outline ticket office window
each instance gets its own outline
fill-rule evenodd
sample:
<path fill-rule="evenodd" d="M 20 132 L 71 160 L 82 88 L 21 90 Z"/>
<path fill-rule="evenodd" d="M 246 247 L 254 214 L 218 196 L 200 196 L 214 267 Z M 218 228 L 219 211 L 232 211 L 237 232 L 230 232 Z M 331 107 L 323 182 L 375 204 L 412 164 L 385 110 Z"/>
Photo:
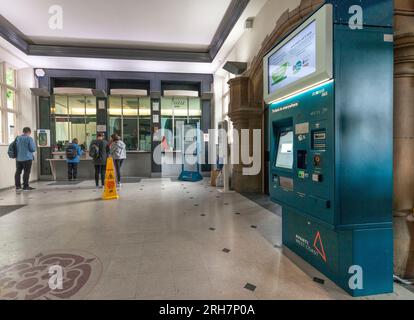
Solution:
<path fill-rule="evenodd" d="M 66 144 L 70 143 L 73 139 L 77 138 L 80 145 L 87 149 L 90 144 L 96 137 L 96 97 L 90 96 L 72 96 L 54 95 L 54 103 L 51 109 L 51 115 L 55 130 L 55 138 L 58 149 L 62 149 Z"/>
<path fill-rule="evenodd" d="M 182 147 L 181 129 L 184 125 L 188 124 L 196 126 L 201 120 L 202 115 L 201 108 L 201 102 L 200 98 L 190 97 L 162 97 L 161 102 L 161 127 L 163 139 L 164 151 L 181 151 Z"/>
<path fill-rule="evenodd" d="M 109 99 L 109 117 L 108 122 L 109 126 L 108 130 L 110 135 L 115 133 L 119 135 L 126 145 L 127 151 L 151 151 L 151 118 L 150 97 L 135 97 L 111 96 Z"/>

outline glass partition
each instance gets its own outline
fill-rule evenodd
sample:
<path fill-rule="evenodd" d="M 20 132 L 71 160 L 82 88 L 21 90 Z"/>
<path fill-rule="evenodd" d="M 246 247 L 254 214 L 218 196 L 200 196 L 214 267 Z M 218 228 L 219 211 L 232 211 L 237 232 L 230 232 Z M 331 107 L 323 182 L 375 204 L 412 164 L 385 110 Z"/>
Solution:
<path fill-rule="evenodd" d="M 200 98 L 190 97 L 161 97 L 161 126 L 165 149 L 181 151 L 182 147 L 181 145 L 180 130 L 185 124 L 190 124 L 195 125 L 201 122 L 202 111 Z M 173 135 L 166 134 L 168 129 Z"/>
<path fill-rule="evenodd" d="M 140 105 L 139 106 L 139 138 L 140 144 L 139 149 L 145 151 L 151 151 L 151 101 L 149 97 L 147 98 L 143 98 L 139 100 Z"/>
<path fill-rule="evenodd" d="M 116 96 L 109 96 L 109 110 L 108 125 L 109 135 L 118 134 L 126 144 L 127 150 L 132 151 L 151 151 L 151 127 L 150 129 L 151 120 L 150 97 Z"/>
<path fill-rule="evenodd" d="M 161 131 L 163 138 L 163 142 L 164 150 L 171 150 L 174 148 L 173 139 L 174 135 L 173 134 L 173 97 L 161 97 Z M 171 132 L 171 134 L 167 133 Z"/>
<path fill-rule="evenodd" d="M 196 124 L 201 122 L 201 117 L 202 113 L 201 106 L 201 102 L 199 98 L 189 98 L 189 115 L 188 124 L 190 124 L 196 126 Z"/>
<path fill-rule="evenodd" d="M 138 110 L 139 98 L 131 98 L 127 97 L 122 99 L 123 101 L 123 112 L 122 137 L 127 147 L 127 150 L 139 150 L 138 141 Z"/>
<path fill-rule="evenodd" d="M 76 137 L 78 139 L 80 144 L 87 148 L 92 140 L 96 138 L 96 98 L 91 96 L 70 96 L 54 95 L 54 103 L 51 108 L 52 121 L 54 121 L 55 131 L 55 140 L 58 148 L 62 148 Z"/>

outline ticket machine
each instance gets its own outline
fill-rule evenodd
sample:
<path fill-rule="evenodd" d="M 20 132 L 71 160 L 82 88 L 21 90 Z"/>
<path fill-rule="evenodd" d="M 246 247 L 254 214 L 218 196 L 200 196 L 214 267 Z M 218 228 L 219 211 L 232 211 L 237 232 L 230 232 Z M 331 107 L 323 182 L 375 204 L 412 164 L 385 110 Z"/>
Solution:
<path fill-rule="evenodd" d="M 304 259 L 353 296 L 361 296 L 393 292 L 393 243 L 392 220 L 393 168 L 393 33 L 392 24 L 393 2 L 388 0 L 364 1 L 357 7 L 352 7 L 353 1 L 329 1 L 278 44 L 264 58 L 264 98 L 269 107 L 269 123 L 270 159 L 269 182 L 270 198 L 283 207 L 283 245 Z"/>

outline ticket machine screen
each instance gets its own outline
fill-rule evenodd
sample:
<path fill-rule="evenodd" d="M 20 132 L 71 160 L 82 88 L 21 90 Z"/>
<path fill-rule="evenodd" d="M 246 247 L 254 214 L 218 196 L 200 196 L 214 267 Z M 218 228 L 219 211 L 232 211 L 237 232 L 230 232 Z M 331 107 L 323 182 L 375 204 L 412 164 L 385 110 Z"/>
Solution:
<path fill-rule="evenodd" d="M 278 149 L 276 161 L 276 167 L 288 169 L 292 169 L 293 167 L 293 131 L 280 132 Z"/>

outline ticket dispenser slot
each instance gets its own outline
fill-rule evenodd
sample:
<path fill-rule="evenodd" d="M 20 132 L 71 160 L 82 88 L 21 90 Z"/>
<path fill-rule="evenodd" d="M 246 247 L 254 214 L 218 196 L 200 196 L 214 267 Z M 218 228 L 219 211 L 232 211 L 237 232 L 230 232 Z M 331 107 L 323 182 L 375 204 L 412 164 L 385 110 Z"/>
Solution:
<path fill-rule="evenodd" d="M 306 170 L 307 168 L 307 151 L 305 150 L 298 150 L 297 153 L 297 168 L 302 170 Z"/>

